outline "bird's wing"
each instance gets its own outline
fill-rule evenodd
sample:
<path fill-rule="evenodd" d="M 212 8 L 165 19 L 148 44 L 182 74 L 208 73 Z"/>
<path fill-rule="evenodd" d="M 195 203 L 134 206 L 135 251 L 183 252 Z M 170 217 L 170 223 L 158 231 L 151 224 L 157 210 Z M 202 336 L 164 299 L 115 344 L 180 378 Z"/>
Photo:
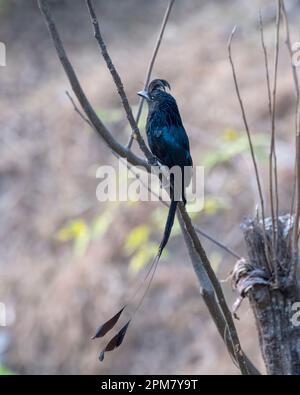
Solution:
<path fill-rule="evenodd" d="M 185 151 L 190 152 L 189 140 L 185 130 L 182 126 L 171 126 L 169 132 L 174 138 L 177 144 L 185 150 Z"/>
<path fill-rule="evenodd" d="M 177 126 L 172 126 L 170 127 L 158 128 L 151 133 L 149 140 L 149 144 L 152 151 L 164 165 L 169 167 L 176 166 L 184 167 L 182 166 L 192 166 L 192 161 L 189 148 L 189 143 L 188 138 L 185 131 L 183 127 Z"/>

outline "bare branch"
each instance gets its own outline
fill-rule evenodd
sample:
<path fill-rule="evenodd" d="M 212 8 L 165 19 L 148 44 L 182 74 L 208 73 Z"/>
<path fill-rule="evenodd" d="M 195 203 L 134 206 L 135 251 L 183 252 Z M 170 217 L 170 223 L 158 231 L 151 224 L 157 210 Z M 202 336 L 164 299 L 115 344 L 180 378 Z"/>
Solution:
<path fill-rule="evenodd" d="M 295 91 L 296 95 L 295 118 L 295 146 L 297 146 L 297 139 L 296 137 L 298 133 L 299 119 L 299 99 L 300 95 L 299 88 L 298 74 L 297 74 L 295 65 L 294 65 L 292 60 L 293 54 L 291 41 L 290 36 L 290 32 L 288 19 L 286 11 L 284 1 L 282 4 L 282 11 L 283 17 L 286 33 L 286 37 L 285 42 L 287 46 L 290 57 L 291 66 L 294 83 Z M 292 220 L 292 215 L 294 211 L 295 202 L 296 186 L 296 177 L 297 177 L 296 173 L 297 169 L 296 164 L 296 158 L 295 161 L 294 172 L 293 187 L 292 198 L 291 202 L 290 217 Z M 290 239 L 290 234 L 288 238 Z"/>
<path fill-rule="evenodd" d="M 214 244 L 218 246 L 229 254 L 233 256 L 234 258 L 241 259 L 241 257 L 234 251 L 230 248 L 225 245 L 211 236 L 206 232 L 202 229 L 195 225 L 194 224 L 194 228 L 197 233 L 214 243 Z"/>
<path fill-rule="evenodd" d="M 268 103 L 269 115 L 271 126 L 271 132 L 272 130 L 272 98 L 271 91 L 270 76 L 267 50 L 265 45 L 264 36 L 264 32 L 262 16 L 260 10 L 259 17 L 260 28 L 261 38 L 261 43 L 263 51 L 264 57 L 265 70 L 266 80 L 268 99 Z M 271 214 L 273 229 L 277 228 L 275 225 L 276 221 L 274 208 L 273 179 L 273 166 L 272 162 L 273 158 L 273 153 L 270 152 L 269 159 L 269 192 L 270 200 Z M 270 268 L 276 264 L 275 260 L 276 258 L 276 242 L 275 231 L 273 234 L 272 241 L 272 258 L 270 257 L 269 250 L 267 247 L 267 243 L 265 225 L 264 223 L 264 239 L 265 251 L 268 262 Z"/>
<path fill-rule="evenodd" d="M 268 58 L 267 51 L 264 40 L 264 33 L 262 15 L 260 10 L 259 17 L 260 27 L 261 39 L 261 43 L 264 55 L 265 69 L 267 86 L 268 100 L 268 105 L 270 120 L 272 116 L 272 100 L 271 96 L 270 77 L 268 61 Z"/>
<path fill-rule="evenodd" d="M 279 211 L 278 182 L 277 165 L 277 161 L 275 143 L 275 133 L 276 125 L 275 121 L 276 109 L 277 78 L 278 72 L 279 46 L 279 38 L 281 15 L 281 1 L 277 0 L 277 14 L 276 21 L 275 44 L 274 69 L 274 73 L 272 93 L 271 123 L 271 140 L 269 156 L 269 172 L 270 194 L 271 213 L 273 226 L 273 232 L 272 236 L 273 240 L 273 259 L 276 260 L 277 248 L 277 234 Z M 275 208 L 273 198 L 274 194 L 273 187 L 273 179 L 275 183 Z M 275 270 L 276 281 L 277 277 L 276 268 L 277 266 L 275 262 L 273 266 Z"/>
<path fill-rule="evenodd" d="M 70 100 L 75 112 L 93 129 L 94 129 L 94 127 L 92 123 L 90 121 L 77 106 L 74 100 L 68 91 L 65 91 L 66 94 L 69 99 Z"/>
<path fill-rule="evenodd" d="M 299 236 L 298 234 L 300 215 L 300 135 L 300 115 L 299 111 L 300 101 L 300 95 L 298 73 L 297 75 L 296 67 L 293 63 L 292 59 L 293 55 L 292 46 L 290 36 L 290 32 L 288 19 L 284 2 L 282 2 L 282 12 L 285 26 L 286 34 L 286 43 L 290 56 L 292 72 L 293 77 L 296 96 L 295 121 L 296 152 L 295 163 L 294 190 L 292 199 L 291 212 L 292 213 L 294 209 L 295 199 L 296 201 L 295 218 L 293 232 L 293 246 L 294 254 L 297 255 L 298 253 L 298 240 Z"/>
<path fill-rule="evenodd" d="M 153 67 L 159 50 L 160 46 L 169 17 L 172 7 L 175 1 L 176 0 L 170 0 L 166 10 L 158 36 L 153 52 L 148 68 L 147 73 L 146 80 L 144 85 L 144 89 L 146 89 L 147 88 L 150 81 L 151 76 Z M 140 98 L 139 106 L 136 118 L 136 122 L 138 125 L 140 118 L 144 102 L 144 98 Z M 127 148 L 131 148 L 133 141 L 133 135 L 131 135 L 129 141 L 127 145 Z"/>
<path fill-rule="evenodd" d="M 141 135 L 138 127 L 133 115 L 131 107 L 128 100 L 120 77 L 117 71 L 107 50 L 107 48 L 100 31 L 99 23 L 91 0 L 86 0 L 86 2 L 90 15 L 94 30 L 94 35 L 98 43 L 103 57 L 111 74 L 122 102 L 128 120 L 131 127 L 133 136 L 137 140 L 140 147 L 149 162 L 154 161 L 154 157 L 146 145 L 144 140 Z"/>
<path fill-rule="evenodd" d="M 254 167 L 255 174 L 258 190 L 260 201 L 262 214 L 263 228 L 264 230 L 265 218 L 265 214 L 264 201 L 262 189 L 260 181 L 259 173 L 257 164 L 253 145 L 251 135 L 246 116 L 244 105 L 241 96 L 237 79 L 235 68 L 232 57 L 231 48 L 232 40 L 236 30 L 236 25 L 230 35 L 228 43 L 228 53 L 232 71 L 235 87 L 236 92 L 240 107 L 241 108 L 242 116 L 248 139 L 252 160 Z M 272 268 L 268 267 L 269 271 Z M 264 232 L 265 234 L 265 229 Z M 269 267 L 269 262 L 268 265 Z"/>

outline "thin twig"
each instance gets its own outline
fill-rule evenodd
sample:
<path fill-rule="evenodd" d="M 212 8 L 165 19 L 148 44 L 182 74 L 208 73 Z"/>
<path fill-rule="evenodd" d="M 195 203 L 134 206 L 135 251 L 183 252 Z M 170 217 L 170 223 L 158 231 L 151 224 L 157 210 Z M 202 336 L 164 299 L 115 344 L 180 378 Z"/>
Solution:
<path fill-rule="evenodd" d="M 298 75 L 296 70 L 296 66 L 293 63 L 293 53 L 291 41 L 290 36 L 290 32 L 288 19 L 286 11 L 284 1 L 282 4 L 282 11 L 286 33 L 286 37 L 285 42 L 287 46 L 290 57 L 290 60 L 296 96 L 295 113 L 295 139 L 298 133 L 299 121 L 299 100 L 300 96 L 299 87 Z M 295 199 L 296 189 L 296 176 L 297 166 L 295 165 L 294 169 L 294 173 L 293 188 L 291 204 L 290 216 L 292 219 L 292 215 L 294 212 Z M 296 138 L 295 141 L 296 144 Z M 296 165 L 296 159 L 295 162 Z"/>
<path fill-rule="evenodd" d="M 285 42 L 287 46 L 291 60 L 292 73 L 293 77 L 296 95 L 295 121 L 296 150 L 295 166 L 294 185 L 294 190 L 292 200 L 291 215 L 294 210 L 294 203 L 296 199 L 295 222 L 294 221 L 293 239 L 293 248 L 297 251 L 298 237 L 298 232 L 300 213 L 300 197 L 299 188 L 300 184 L 299 177 L 300 177 L 299 162 L 300 149 L 299 148 L 300 141 L 299 140 L 299 131 L 300 127 L 299 120 L 299 115 L 300 93 L 299 82 L 298 75 L 296 70 L 296 66 L 293 62 L 293 52 L 292 48 L 290 32 L 289 23 L 284 2 L 282 2 L 282 8 L 281 6 L 285 27 L 286 33 L 286 37 Z M 297 190 L 297 199 L 294 198 Z"/>
<path fill-rule="evenodd" d="M 140 133 L 137 123 L 134 118 L 133 113 L 124 89 L 123 84 L 119 75 L 107 50 L 107 48 L 100 31 L 99 23 L 91 0 L 86 0 L 86 2 L 93 26 L 94 30 L 94 35 L 98 43 L 103 57 L 111 74 L 116 86 L 117 90 L 122 102 L 125 111 L 127 116 L 128 121 L 131 127 L 133 136 L 138 142 L 141 149 L 149 162 L 153 161 L 154 157 L 148 148 Z"/>
<path fill-rule="evenodd" d="M 276 242 L 275 235 L 275 216 L 274 209 L 273 186 L 273 178 L 272 171 L 270 171 L 269 178 L 269 187 L 270 201 L 272 224 L 273 228 L 272 249 L 272 257 L 270 257 L 266 236 L 266 232 L 264 228 L 264 244 L 266 256 L 268 260 L 269 268 L 270 268 L 274 265 L 276 258 L 276 250 L 277 250 L 275 246 Z M 269 115 L 271 126 L 272 131 L 272 100 L 271 91 L 270 76 L 267 51 L 264 39 L 264 32 L 262 16 L 261 11 L 259 13 L 259 18 L 261 38 L 261 43 L 263 51 L 264 57 L 265 70 L 266 80 L 268 99 L 268 105 Z M 271 154 L 269 157 L 269 169 L 273 170 L 272 169 L 272 160 L 273 156 Z"/>
<path fill-rule="evenodd" d="M 206 232 L 202 229 L 195 225 L 194 224 L 195 231 L 218 246 L 225 251 L 234 257 L 238 259 L 241 259 L 241 256 L 240 256 L 234 251 L 233 250 L 217 240 L 211 236 Z"/>
<path fill-rule="evenodd" d="M 94 129 L 94 127 L 93 125 L 88 118 L 84 115 L 82 111 L 80 111 L 80 110 L 76 104 L 74 100 L 68 91 L 65 92 L 67 96 L 71 102 L 72 105 L 74 110 L 90 127 Z"/>
<path fill-rule="evenodd" d="M 273 266 L 275 274 L 276 280 L 277 282 L 277 266 L 276 257 L 277 253 L 278 225 L 279 210 L 278 183 L 277 164 L 277 160 L 275 144 L 276 122 L 275 124 L 276 107 L 277 85 L 278 68 L 279 52 L 279 35 L 280 31 L 281 11 L 281 1 L 277 0 L 277 14 L 276 21 L 275 44 L 274 67 L 274 74 L 272 92 L 272 99 L 271 122 L 271 139 L 269 157 L 269 169 L 270 197 L 271 211 L 273 232 L 272 232 L 273 262 Z M 275 182 L 275 192 L 273 189 L 273 179 Z M 275 206 L 274 203 L 274 192 L 275 194 Z"/>
<path fill-rule="evenodd" d="M 170 0 L 166 10 L 164 16 L 158 36 L 150 61 L 147 72 L 144 88 L 145 89 L 147 88 L 150 81 L 151 76 L 154 65 L 160 46 L 169 17 L 173 5 L 175 1 L 176 0 Z M 144 98 L 142 96 L 140 99 L 138 111 L 136 117 L 136 122 L 138 126 L 140 118 L 141 115 L 144 102 Z M 132 134 L 131 135 L 129 141 L 127 145 L 127 148 L 131 148 L 133 141 L 134 138 Z"/>
<path fill-rule="evenodd" d="M 236 30 L 236 25 L 232 31 L 229 38 L 228 45 L 228 51 L 229 59 L 231 66 L 234 82 L 236 92 L 240 107 L 241 108 L 242 116 L 248 139 L 252 160 L 254 167 L 255 174 L 258 190 L 261 208 L 264 234 L 265 236 L 265 214 L 264 201 L 262 189 L 260 181 L 259 173 L 257 164 L 253 145 L 250 131 L 245 111 L 243 102 L 241 96 L 237 79 L 234 63 L 232 57 L 231 48 L 232 40 Z M 267 262 L 267 266 L 269 266 L 268 263 Z M 271 268 L 269 267 L 269 271 Z"/>
<path fill-rule="evenodd" d="M 262 16 L 261 11 L 260 9 L 259 16 L 260 27 L 261 39 L 261 43 L 264 55 L 265 68 L 267 85 L 268 101 L 268 105 L 270 120 L 272 116 L 272 100 L 271 96 L 270 77 L 268 61 L 268 58 L 266 46 L 264 40 L 264 32 Z"/>
<path fill-rule="evenodd" d="M 298 75 L 296 70 L 296 66 L 293 62 L 293 53 L 290 35 L 289 23 L 285 6 L 284 2 L 282 2 L 281 8 L 283 16 L 286 33 L 286 38 L 285 42 L 287 46 L 289 52 L 295 91 L 296 95 L 295 120 L 295 136 L 296 152 L 294 169 L 295 169 L 293 186 L 293 190 L 291 206 L 291 218 L 294 211 L 295 200 L 296 202 L 295 217 L 293 229 L 292 240 L 292 246 L 295 258 L 297 258 L 298 254 L 298 234 L 300 214 L 300 139 L 299 135 L 300 131 L 300 115 L 299 111 L 300 101 L 300 92 Z M 295 271 L 295 267 L 291 267 L 291 276 L 293 276 Z M 297 263 L 297 259 L 292 259 L 292 262 Z"/>

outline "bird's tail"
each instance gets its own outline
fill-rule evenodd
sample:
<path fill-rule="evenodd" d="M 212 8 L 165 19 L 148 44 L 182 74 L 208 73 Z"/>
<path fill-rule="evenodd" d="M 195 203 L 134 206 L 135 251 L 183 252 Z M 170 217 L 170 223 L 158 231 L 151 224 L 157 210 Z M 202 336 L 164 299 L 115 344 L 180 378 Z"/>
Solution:
<path fill-rule="evenodd" d="M 132 299 L 136 298 L 146 281 L 147 281 L 147 286 L 140 298 L 134 313 L 128 321 L 114 337 L 110 340 L 106 346 L 101 352 L 99 357 L 100 361 L 103 361 L 105 352 L 111 351 L 120 346 L 122 343 L 129 325 L 134 315 L 139 309 L 150 287 L 159 262 L 161 256 L 164 249 L 168 242 L 174 222 L 178 201 L 174 199 L 174 185 L 172 181 L 171 198 L 171 202 L 165 227 L 164 232 L 163 238 L 161 242 L 159 247 L 158 252 L 148 270 L 146 276 L 134 294 Z M 103 336 L 115 326 L 123 312 L 127 308 L 128 304 L 127 302 L 122 309 L 105 323 L 99 327 L 93 339 L 98 338 Z"/>
<path fill-rule="evenodd" d="M 171 232 L 174 222 L 178 201 L 172 199 L 171 202 L 165 227 L 163 238 L 160 244 L 157 256 L 157 260 L 158 259 L 160 258 L 163 251 L 168 242 Z"/>

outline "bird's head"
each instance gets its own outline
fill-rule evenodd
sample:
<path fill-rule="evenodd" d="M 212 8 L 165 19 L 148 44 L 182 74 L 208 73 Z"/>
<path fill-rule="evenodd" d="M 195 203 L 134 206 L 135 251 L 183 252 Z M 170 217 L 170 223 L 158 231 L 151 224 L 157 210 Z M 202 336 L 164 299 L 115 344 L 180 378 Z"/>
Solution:
<path fill-rule="evenodd" d="M 168 95 L 166 92 L 166 88 L 171 89 L 170 85 L 166 80 L 162 79 L 154 79 L 149 84 L 147 89 L 139 92 L 137 94 L 145 99 L 148 103 L 149 104 L 156 102 L 160 100 L 166 95 Z"/>

